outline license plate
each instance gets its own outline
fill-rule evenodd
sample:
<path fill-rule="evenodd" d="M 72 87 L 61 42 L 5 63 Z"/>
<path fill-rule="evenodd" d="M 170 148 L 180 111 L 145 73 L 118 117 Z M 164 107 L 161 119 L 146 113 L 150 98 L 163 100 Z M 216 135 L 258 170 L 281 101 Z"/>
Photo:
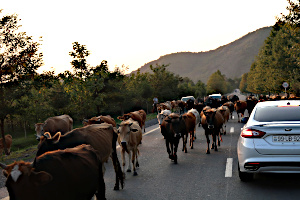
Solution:
<path fill-rule="evenodd" d="M 300 142 L 300 135 L 293 135 L 291 136 L 273 136 L 273 142 Z"/>

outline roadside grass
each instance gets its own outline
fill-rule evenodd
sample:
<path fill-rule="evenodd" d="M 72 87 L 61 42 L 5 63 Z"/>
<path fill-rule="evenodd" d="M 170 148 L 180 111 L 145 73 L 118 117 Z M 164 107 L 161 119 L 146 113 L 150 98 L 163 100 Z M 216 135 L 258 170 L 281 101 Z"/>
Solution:
<path fill-rule="evenodd" d="M 34 133 L 27 134 L 27 137 L 21 137 L 15 138 L 17 137 L 13 137 L 13 140 L 11 150 L 11 154 L 7 156 L 8 155 L 2 155 L 1 159 L 0 160 L 7 164 L 11 164 L 8 162 L 15 161 L 24 160 L 25 157 L 27 161 L 33 158 L 34 158 L 36 153 L 38 142 L 36 139 L 35 133 Z M 157 114 L 155 113 L 151 113 L 147 115 L 147 117 L 146 121 L 156 118 Z M 82 127 L 82 123 L 78 123 L 74 124 L 73 128 L 77 128 Z M 119 124 L 122 122 L 116 118 L 115 119 L 116 123 Z"/>

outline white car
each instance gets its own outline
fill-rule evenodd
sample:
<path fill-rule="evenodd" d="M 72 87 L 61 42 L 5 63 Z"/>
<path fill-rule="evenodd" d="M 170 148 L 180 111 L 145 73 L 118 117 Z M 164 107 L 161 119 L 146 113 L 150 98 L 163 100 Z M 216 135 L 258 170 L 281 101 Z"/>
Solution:
<path fill-rule="evenodd" d="M 242 129 L 237 145 L 238 161 L 238 166 L 239 176 L 242 181 L 249 181 L 253 179 L 254 173 L 300 173 L 300 100 L 280 100 L 278 101 L 269 101 L 257 103 L 248 120 Z"/>

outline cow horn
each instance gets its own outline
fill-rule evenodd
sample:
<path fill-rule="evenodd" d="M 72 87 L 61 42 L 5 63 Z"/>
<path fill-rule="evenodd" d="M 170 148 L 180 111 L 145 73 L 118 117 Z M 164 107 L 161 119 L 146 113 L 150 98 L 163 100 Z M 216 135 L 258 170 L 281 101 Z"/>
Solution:
<path fill-rule="evenodd" d="M 0 162 L 0 166 L 2 169 L 6 169 L 7 167 L 7 165 L 3 163 Z"/>
<path fill-rule="evenodd" d="M 88 122 L 88 119 L 83 119 L 83 122 Z"/>

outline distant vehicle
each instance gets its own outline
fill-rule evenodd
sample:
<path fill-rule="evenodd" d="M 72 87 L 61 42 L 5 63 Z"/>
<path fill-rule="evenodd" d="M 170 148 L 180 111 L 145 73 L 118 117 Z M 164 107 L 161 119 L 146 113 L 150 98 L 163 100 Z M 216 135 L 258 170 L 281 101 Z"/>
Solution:
<path fill-rule="evenodd" d="M 223 95 L 220 94 L 212 94 L 208 96 L 211 97 L 215 99 L 221 100 L 221 96 Z"/>
<path fill-rule="evenodd" d="M 238 170 L 239 176 L 242 181 L 249 181 L 253 179 L 254 173 L 300 173 L 300 104 L 300 100 L 280 100 L 278 101 L 266 101 L 257 103 L 252 112 L 249 118 L 245 118 L 245 124 L 242 130 L 237 144 L 238 162 Z"/>
<path fill-rule="evenodd" d="M 186 102 L 190 99 L 194 101 L 195 101 L 195 98 L 192 96 L 185 96 L 187 97 L 182 97 L 181 100 L 182 101 Z"/>

